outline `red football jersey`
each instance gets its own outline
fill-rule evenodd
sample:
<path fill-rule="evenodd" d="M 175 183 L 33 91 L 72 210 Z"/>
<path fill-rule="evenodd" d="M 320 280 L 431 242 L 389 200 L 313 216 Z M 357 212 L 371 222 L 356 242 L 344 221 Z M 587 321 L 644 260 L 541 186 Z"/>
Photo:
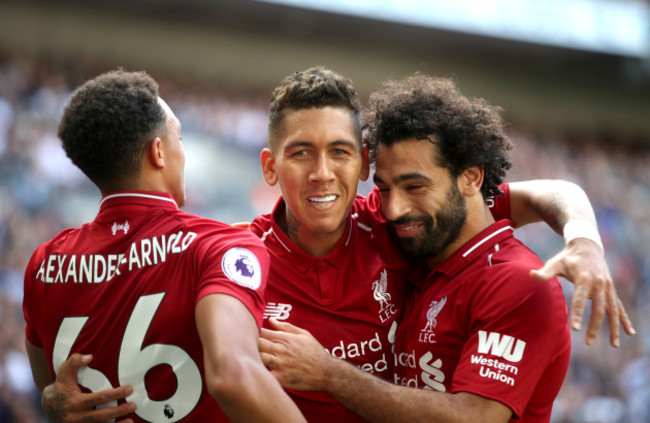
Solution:
<path fill-rule="evenodd" d="M 269 280 L 265 296 L 267 304 L 264 318 L 274 317 L 310 331 L 333 356 L 343 359 L 370 373 L 392 381 L 394 330 L 410 285 L 405 281 L 412 268 L 401 254 L 397 243 L 391 238 L 381 208 L 379 193 L 376 188 L 366 197 L 358 196 L 353 204 L 342 239 L 328 255 L 322 258 L 312 256 L 301 250 L 275 223 L 285 210 L 285 202 L 280 198 L 271 214 L 259 216 L 252 223 L 251 230 L 261 237 L 271 256 Z M 365 422 L 324 392 L 306 391 L 302 392 L 288 391 L 309 422 L 313 423 L 346 422 Z M 509 218 L 509 198 L 507 185 L 502 187 L 506 193 L 489 202 L 495 215 Z"/>
<path fill-rule="evenodd" d="M 260 327 L 264 304 L 262 297 L 268 272 L 268 255 L 260 240 L 248 231 L 182 212 L 169 194 L 148 192 L 122 192 L 103 197 L 96 220 L 75 229 L 65 230 L 36 250 L 26 270 L 24 305 L 27 340 L 45 350 L 53 375 L 72 352 L 95 354 L 90 367 L 79 372 L 79 383 L 92 391 L 128 384 L 134 386 L 134 394 L 127 399 L 137 403 L 136 415 L 128 416 L 138 421 L 226 421 L 225 416 L 205 387 L 203 351 L 195 322 L 195 307 L 198 300 L 207 294 L 222 293 L 236 297 L 250 310 Z"/>
<path fill-rule="evenodd" d="M 395 384 L 452 393 L 469 392 L 498 401 L 508 406 L 522 422 L 549 422 L 552 405 L 565 377 L 570 355 L 570 335 L 567 322 L 567 308 L 559 281 L 538 282 L 529 277 L 529 271 L 542 265 L 541 260 L 512 235 L 513 223 L 503 219 L 484 230 L 433 271 L 418 267 L 410 278 L 415 285 L 396 334 L 395 355 Z"/>

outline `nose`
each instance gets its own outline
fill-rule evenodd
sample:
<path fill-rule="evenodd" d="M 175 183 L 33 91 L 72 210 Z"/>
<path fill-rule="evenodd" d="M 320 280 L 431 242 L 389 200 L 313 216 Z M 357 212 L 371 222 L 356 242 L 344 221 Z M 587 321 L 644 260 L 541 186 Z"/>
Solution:
<path fill-rule="evenodd" d="M 389 222 L 398 220 L 400 218 L 406 215 L 411 211 L 408 203 L 403 193 L 396 189 L 392 189 L 382 196 L 382 207 L 386 217 Z"/>
<path fill-rule="evenodd" d="M 323 182 L 330 181 L 334 179 L 334 174 L 333 165 L 330 159 L 326 153 L 318 155 L 314 164 L 314 168 L 310 174 L 310 182 Z"/>

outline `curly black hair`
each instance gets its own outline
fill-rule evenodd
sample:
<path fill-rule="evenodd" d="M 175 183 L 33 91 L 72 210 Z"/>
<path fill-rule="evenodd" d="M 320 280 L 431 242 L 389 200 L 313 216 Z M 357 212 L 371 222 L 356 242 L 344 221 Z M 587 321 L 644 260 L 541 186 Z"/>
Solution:
<path fill-rule="evenodd" d="M 58 134 L 67 156 L 98 186 L 114 186 L 135 176 L 140 168 L 145 147 L 154 136 L 164 134 L 166 119 L 166 115 L 158 100 L 158 83 L 145 72 L 129 72 L 118 69 L 100 75 L 86 82 L 75 91 L 65 108 L 58 129 Z"/>
<path fill-rule="evenodd" d="M 332 107 L 346 108 L 350 111 L 359 143 L 361 148 L 361 107 L 357 93 L 352 84 L 351 80 L 333 71 L 322 66 L 316 66 L 305 70 L 296 72 L 285 77 L 273 91 L 270 106 L 268 125 L 269 140 L 273 139 L 270 134 L 281 128 L 282 121 L 290 113 L 305 109 Z"/>
<path fill-rule="evenodd" d="M 484 99 L 470 99 L 462 95 L 451 79 L 427 76 L 417 73 L 402 80 L 385 82 L 380 90 L 370 95 L 369 107 L 365 110 L 364 145 L 369 149 L 371 162 L 374 162 L 378 147 L 383 144 L 388 146 L 412 138 L 428 140 L 438 145 L 440 153 L 437 164 L 448 169 L 453 177 L 458 177 L 467 167 L 480 166 L 484 168 L 484 180 L 481 190 L 484 198 L 501 193 L 498 186 L 502 181 L 511 165 L 508 152 L 512 146 L 505 133 L 500 107 L 490 106 Z"/>

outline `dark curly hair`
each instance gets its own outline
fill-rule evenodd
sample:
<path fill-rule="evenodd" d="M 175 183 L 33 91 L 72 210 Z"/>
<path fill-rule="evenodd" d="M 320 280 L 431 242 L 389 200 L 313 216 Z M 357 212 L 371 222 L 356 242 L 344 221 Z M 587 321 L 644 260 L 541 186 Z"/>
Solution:
<path fill-rule="evenodd" d="M 438 145 L 440 153 L 437 164 L 448 169 L 453 177 L 458 177 L 467 167 L 480 166 L 484 168 L 484 180 L 481 190 L 484 198 L 501 193 L 498 186 L 502 181 L 511 165 L 508 152 L 512 147 L 505 133 L 500 108 L 490 105 L 483 99 L 470 99 L 462 95 L 451 79 L 427 76 L 417 73 L 402 80 L 385 82 L 381 90 L 371 94 L 368 108 L 365 112 L 364 143 L 369 149 L 371 162 L 375 160 L 378 147 L 382 144 L 388 146 L 410 138 L 428 140 Z"/>
<path fill-rule="evenodd" d="M 283 119 L 290 113 L 305 109 L 331 107 L 338 107 L 348 109 L 351 114 L 359 143 L 361 148 L 361 108 L 357 93 L 354 88 L 350 79 L 322 66 L 316 66 L 303 71 L 299 71 L 285 77 L 273 91 L 270 106 L 268 126 L 269 140 L 273 139 L 270 134 L 281 128 Z"/>
<path fill-rule="evenodd" d="M 164 134 L 166 119 L 166 115 L 158 100 L 158 84 L 146 72 L 129 72 L 118 69 L 100 75 L 86 82 L 75 91 L 65 108 L 58 129 L 58 134 L 67 156 L 96 184 L 101 187 L 114 186 L 135 176 L 140 169 L 144 149 L 153 136 Z"/>

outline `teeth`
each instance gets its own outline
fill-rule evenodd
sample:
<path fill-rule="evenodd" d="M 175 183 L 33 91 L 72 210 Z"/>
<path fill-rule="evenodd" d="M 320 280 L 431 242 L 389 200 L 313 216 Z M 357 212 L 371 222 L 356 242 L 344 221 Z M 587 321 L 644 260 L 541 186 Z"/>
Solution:
<path fill-rule="evenodd" d="M 325 202 L 334 201 L 337 197 L 338 196 L 331 194 L 333 195 L 329 195 L 321 197 L 310 197 L 309 196 L 308 201 L 313 202 L 323 203 Z"/>

